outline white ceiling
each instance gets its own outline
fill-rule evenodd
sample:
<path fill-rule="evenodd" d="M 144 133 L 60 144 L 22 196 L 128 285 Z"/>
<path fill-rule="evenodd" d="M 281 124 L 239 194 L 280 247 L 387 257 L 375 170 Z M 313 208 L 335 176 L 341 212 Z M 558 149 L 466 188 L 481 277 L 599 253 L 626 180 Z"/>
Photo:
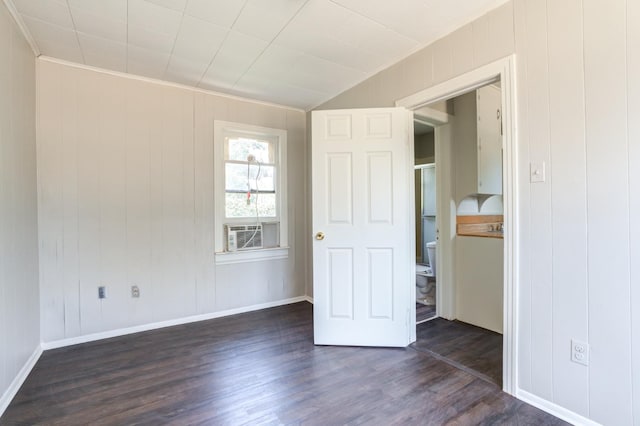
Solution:
<path fill-rule="evenodd" d="M 500 4 L 505 0 L 5 0 L 13 3 L 41 54 L 82 64 L 154 78 L 304 109 L 311 109 Z"/>

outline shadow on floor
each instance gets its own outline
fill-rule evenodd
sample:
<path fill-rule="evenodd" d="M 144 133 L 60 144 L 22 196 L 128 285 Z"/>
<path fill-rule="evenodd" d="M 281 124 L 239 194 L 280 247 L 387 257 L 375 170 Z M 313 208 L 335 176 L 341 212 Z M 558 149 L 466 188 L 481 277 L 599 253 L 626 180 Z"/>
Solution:
<path fill-rule="evenodd" d="M 428 353 L 479 378 L 502 387 L 502 355 L 503 335 L 478 327 L 458 321 L 449 321 L 441 318 L 437 318 L 417 325 L 417 341 L 410 346 L 419 351 Z"/>

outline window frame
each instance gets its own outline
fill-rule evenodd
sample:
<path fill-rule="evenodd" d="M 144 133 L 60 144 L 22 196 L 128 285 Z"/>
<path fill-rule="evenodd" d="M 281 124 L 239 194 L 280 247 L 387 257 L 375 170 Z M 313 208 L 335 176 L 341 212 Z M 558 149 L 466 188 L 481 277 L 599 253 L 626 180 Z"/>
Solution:
<path fill-rule="evenodd" d="M 225 263 L 238 263 L 288 257 L 287 187 L 287 134 L 286 130 L 218 120 L 214 120 L 214 210 L 215 214 L 214 243 L 216 259 L 216 264 Z M 276 218 L 270 217 L 261 218 L 260 222 L 278 222 L 280 246 L 275 248 L 252 249 L 232 252 L 226 252 L 224 233 L 226 224 L 243 225 L 251 225 L 256 223 L 255 217 L 241 218 L 226 218 L 226 202 L 225 169 L 226 164 L 225 153 L 226 137 L 241 136 L 272 141 L 275 143 L 275 168 Z"/>
<path fill-rule="evenodd" d="M 264 134 L 260 135 L 254 133 L 252 134 L 227 131 L 222 135 L 223 145 L 223 183 L 225 195 L 223 202 L 225 207 L 224 212 L 224 223 L 232 224 L 247 225 L 255 224 L 255 214 L 243 217 L 228 217 L 226 209 L 226 194 L 233 193 L 246 195 L 247 190 L 235 190 L 229 191 L 227 187 L 226 175 L 226 166 L 229 164 L 242 165 L 245 169 L 247 165 L 255 167 L 256 163 L 250 163 L 247 161 L 227 159 L 225 150 L 228 146 L 227 142 L 229 138 L 236 137 L 253 138 L 273 144 L 274 148 L 274 154 L 273 163 L 262 163 L 262 166 L 273 167 L 275 171 L 275 178 L 273 182 L 273 191 L 258 190 L 257 192 L 252 192 L 252 198 L 256 193 L 259 201 L 260 195 L 273 193 L 276 197 L 275 216 L 267 216 L 259 218 L 264 222 L 280 222 L 280 213 L 281 207 L 278 202 L 281 197 L 279 180 L 280 174 L 279 154 L 280 148 L 279 138 L 269 135 Z"/>

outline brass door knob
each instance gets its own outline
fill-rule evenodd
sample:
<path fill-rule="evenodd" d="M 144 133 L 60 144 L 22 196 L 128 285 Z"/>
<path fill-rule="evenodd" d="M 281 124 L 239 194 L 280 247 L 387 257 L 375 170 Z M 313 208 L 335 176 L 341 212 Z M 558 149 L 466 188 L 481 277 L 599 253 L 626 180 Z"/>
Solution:
<path fill-rule="evenodd" d="M 319 232 L 315 235 L 315 239 L 318 240 L 323 240 L 325 238 L 325 234 L 323 232 Z"/>

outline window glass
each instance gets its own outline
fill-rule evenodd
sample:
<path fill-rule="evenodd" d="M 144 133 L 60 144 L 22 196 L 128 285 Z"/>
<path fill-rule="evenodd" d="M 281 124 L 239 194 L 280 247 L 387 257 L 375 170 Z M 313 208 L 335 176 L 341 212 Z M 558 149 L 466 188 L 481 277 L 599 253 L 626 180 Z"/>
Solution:
<path fill-rule="evenodd" d="M 273 164 L 275 156 L 274 143 L 269 141 L 263 140 L 252 139 L 241 137 L 227 138 L 225 158 L 229 160 L 241 161 L 246 162 L 250 154 L 253 155 L 257 162 Z"/>
<path fill-rule="evenodd" d="M 275 191 L 275 166 L 259 165 L 256 163 L 225 163 L 225 187 L 226 191 L 241 191 L 246 192 L 249 188 L 253 191 Z"/>
<path fill-rule="evenodd" d="M 227 218 L 256 218 L 256 200 L 258 208 L 258 215 L 260 219 L 276 217 L 276 195 L 272 193 L 251 194 L 250 203 L 247 205 L 247 193 L 231 193 L 227 192 L 225 195 L 225 213 Z"/>

